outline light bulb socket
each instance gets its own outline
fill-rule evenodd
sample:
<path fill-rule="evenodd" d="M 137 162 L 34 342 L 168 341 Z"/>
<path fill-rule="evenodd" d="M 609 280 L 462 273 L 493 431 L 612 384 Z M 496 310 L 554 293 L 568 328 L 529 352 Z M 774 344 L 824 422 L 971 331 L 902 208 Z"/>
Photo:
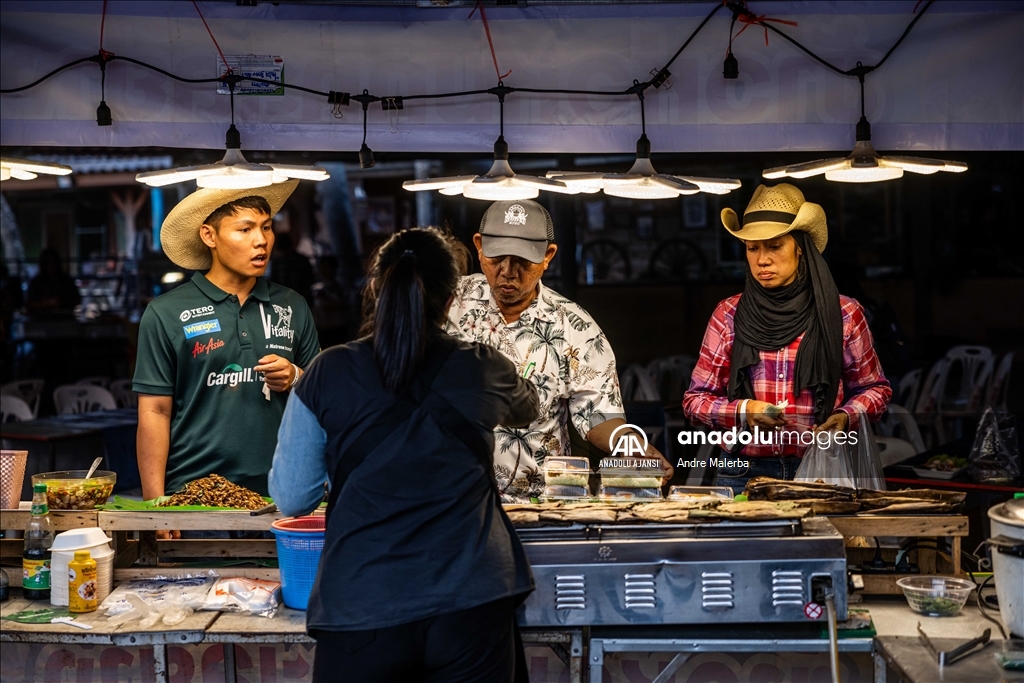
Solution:
<path fill-rule="evenodd" d="M 636 146 L 636 154 L 637 158 L 645 158 L 649 159 L 651 154 L 651 147 L 650 142 L 645 133 L 643 133 L 637 141 Z"/>
<path fill-rule="evenodd" d="M 494 160 L 507 160 L 509 155 L 508 150 L 508 146 L 503 136 L 499 136 L 495 142 L 494 147 Z"/>
<path fill-rule="evenodd" d="M 226 140 L 225 145 L 227 149 L 241 149 L 240 133 L 232 122 L 226 133 Z"/>
<path fill-rule="evenodd" d="M 375 167 L 375 162 L 372 150 L 364 142 L 359 150 L 358 155 L 360 167 L 364 169 Z"/>
<path fill-rule="evenodd" d="M 856 125 L 856 142 L 871 141 L 871 131 L 870 124 L 863 114 Z"/>
<path fill-rule="evenodd" d="M 730 50 L 724 61 L 723 76 L 726 79 L 737 79 L 739 74 L 738 65 L 738 61 L 732 52 Z"/>
<path fill-rule="evenodd" d="M 97 121 L 97 126 L 112 126 L 112 115 L 109 106 L 102 99 L 96 111 Z"/>

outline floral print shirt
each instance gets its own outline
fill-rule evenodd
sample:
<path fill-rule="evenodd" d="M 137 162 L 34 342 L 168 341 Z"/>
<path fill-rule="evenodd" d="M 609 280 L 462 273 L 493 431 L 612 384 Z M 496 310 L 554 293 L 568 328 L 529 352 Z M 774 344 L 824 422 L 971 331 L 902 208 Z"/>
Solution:
<path fill-rule="evenodd" d="M 528 502 L 529 498 L 542 495 L 544 487 L 543 464 L 547 457 L 569 454 L 569 421 L 585 439 L 593 426 L 613 417 L 623 417 L 623 410 L 614 355 L 606 337 L 593 319 L 582 307 L 539 283 L 537 296 L 516 322 L 506 323 L 496 304 L 484 275 L 476 274 L 460 278 L 445 328 L 448 333 L 461 339 L 486 344 L 496 348 L 516 364 L 519 373 L 528 377 L 537 389 L 541 406 L 539 418 L 526 429 L 499 427 L 495 430 L 495 475 L 505 502 Z"/>

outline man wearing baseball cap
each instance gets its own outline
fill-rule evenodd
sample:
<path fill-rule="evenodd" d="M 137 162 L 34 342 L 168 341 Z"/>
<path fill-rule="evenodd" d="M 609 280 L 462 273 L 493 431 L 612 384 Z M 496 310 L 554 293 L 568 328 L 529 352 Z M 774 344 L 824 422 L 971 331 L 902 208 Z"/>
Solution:
<path fill-rule="evenodd" d="M 541 468 L 546 458 L 570 455 L 569 434 L 570 422 L 586 440 L 604 452 L 611 451 L 609 440 L 616 428 L 625 423 L 614 355 L 603 332 L 585 309 L 543 285 L 540 279 L 557 252 L 552 221 L 546 209 L 533 200 L 497 201 L 487 209 L 474 240 L 483 273 L 460 278 L 445 330 L 457 337 L 494 346 L 516 364 L 519 373 L 533 382 L 541 400 L 541 414 L 527 429 L 498 428 L 495 432 L 495 476 L 504 501 L 525 501 L 544 493 L 545 481 Z M 671 477 L 673 467 L 651 446 L 647 454 L 662 459 L 664 476 Z"/>
<path fill-rule="evenodd" d="M 296 179 L 262 188 L 237 190 L 199 189 L 174 206 L 160 229 L 162 246 L 168 257 L 181 268 L 196 271 L 190 281 L 150 302 L 140 322 L 137 365 L 132 389 L 139 393 L 138 461 L 145 500 L 172 493 L 189 481 L 215 473 L 264 495 L 288 390 L 319 351 L 317 333 L 306 301 L 297 293 L 263 278 L 275 242 L 272 220 L 299 183 Z"/>

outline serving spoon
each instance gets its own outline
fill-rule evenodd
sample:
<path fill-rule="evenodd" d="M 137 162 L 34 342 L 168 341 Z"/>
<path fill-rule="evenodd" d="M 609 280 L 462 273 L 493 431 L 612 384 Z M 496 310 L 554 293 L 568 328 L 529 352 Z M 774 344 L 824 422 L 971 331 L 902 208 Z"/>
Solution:
<path fill-rule="evenodd" d="M 96 458 L 93 462 L 86 475 L 85 479 L 91 478 L 93 474 L 97 469 L 101 463 L 103 458 L 102 456 Z"/>

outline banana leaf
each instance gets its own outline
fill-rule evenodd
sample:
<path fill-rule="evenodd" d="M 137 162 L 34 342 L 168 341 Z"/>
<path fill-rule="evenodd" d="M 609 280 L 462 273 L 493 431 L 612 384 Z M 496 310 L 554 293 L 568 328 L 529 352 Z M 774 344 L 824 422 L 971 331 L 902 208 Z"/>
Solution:
<path fill-rule="evenodd" d="M 192 505 L 180 506 L 163 506 L 159 505 L 171 497 L 165 496 L 146 501 L 140 501 L 114 496 L 113 499 L 104 504 L 95 506 L 98 510 L 114 511 L 155 512 L 212 511 L 246 511 L 238 508 Z M 273 502 L 271 498 L 263 497 L 268 504 Z"/>

